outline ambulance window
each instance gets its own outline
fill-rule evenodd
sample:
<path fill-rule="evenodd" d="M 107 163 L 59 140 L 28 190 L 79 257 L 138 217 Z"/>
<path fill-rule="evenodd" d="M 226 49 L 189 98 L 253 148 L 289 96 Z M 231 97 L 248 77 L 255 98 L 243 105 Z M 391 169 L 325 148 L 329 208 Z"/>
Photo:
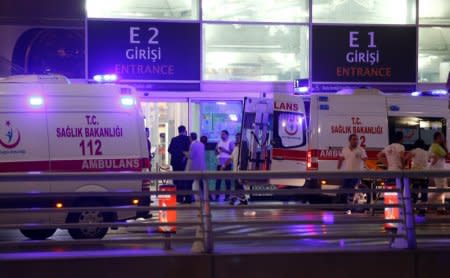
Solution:
<path fill-rule="evenodd" d="M 299 113 L 283 112 L 275 112 L 274 131 L 274 138 L 273 143 L 274 147 L 283 148 L 293 148 L 302 146 L 306 144 L 306 131 L 305 124 L 306 120 L 303 114 Z"/>
<path fill-rule="evenodd" d="M 389 143 L 392 143 L 396 132 L 401 131 L 403 134 L 403 143 L 407 151 L 414 148 L 414 144 L 418 139 L 422 139 L 427 147 L 433 142 L 433 136 L 435 132 L 441 132 L 445 137 L 446 133 L 446 119 L 444 118 L 415 117 L 390 117 L 389 120 Z"/>

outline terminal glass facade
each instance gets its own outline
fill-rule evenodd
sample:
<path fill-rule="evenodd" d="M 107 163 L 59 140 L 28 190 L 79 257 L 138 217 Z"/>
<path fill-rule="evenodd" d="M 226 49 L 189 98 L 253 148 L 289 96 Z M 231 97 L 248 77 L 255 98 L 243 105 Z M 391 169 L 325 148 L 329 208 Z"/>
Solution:
<path fill-rule="evenodd" d="M 344 23 L 367 24 L 415 24 L 416 16 L 416 0 L 338 0 L 313 0 L 313 22 L 322 23 Z"/>
<path fill-rule="evenodd" d="M 204 24 L 203 76 L 204 80 L 240 80 L 263 81 L 286 81 L 301 78 L 306 78 L 308 74 L 308 28 L 304 26 L 278 25 L 223 24 Z"/>
<path fill-rule="evenodd" d="M 149 1 L 143 0 L 86 0 L 86 6 L 87 16 L 91 18 L 107 18 L 130 19 L 198 19 L 198 12 L 199 4 L 198 0 L 153 0 Z"/>
<path fill-rule="evenodd" d="M 286 0 L 282 1 L 276 0 L 242 0 L 238 1 L 232 0 L 204 0 L 202 3 L 203 20 L 224 21 L 237 21 L 252 22 L 256 21 L 265 22 L 288 22 L 307 23 L 309 18 L 309 0 Z"/>
<path fill-rule="evenodd" d="M 336 24 L 355 25 L 366 24 L 409 25 L 416 26 L 418 33 L 418 42 L 410 42 L 417 45 L 418 54 L 417 83 L 441 83 L 446 81 L 450 60 L 450 1 L 446 0 L 239 0 L 112 0 L 86 0 L 87 17 L 92 18 L 102 18 L 183 21 L 199 22 L 202 26 L 201 46 L 202 60 L 202 75 L 200 81 L 261 82 L 289 82 L 295 79 L 309 77 L 311 53 L 314 49 L 309 49 L 311 27 L 315 24 Z"/>
<path fill-rule="evenodd" d="M 422 24 L 438 24 L 436 25 L 443 24 L 450 25 L 450 1 L 446 0 L 419 0 L 419 23 Z"/>
<path fill-rule="evenodd" d="M 418 59 L 419 75 L 419 82 L 429 83 L 442 83 L 446 82 L 450 68 L 450 27 L 433 26 L 435 27 L 423 27 L 419 28 L 419 55 Z"/>

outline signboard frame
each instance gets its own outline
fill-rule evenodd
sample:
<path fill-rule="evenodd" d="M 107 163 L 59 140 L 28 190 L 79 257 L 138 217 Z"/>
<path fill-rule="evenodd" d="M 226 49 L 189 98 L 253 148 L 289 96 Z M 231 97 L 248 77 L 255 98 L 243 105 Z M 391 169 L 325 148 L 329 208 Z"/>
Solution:
<path fill-rule="evenodd" d="M 196 75 L 195 78 L 169 78 L 165 79 L 161 78 L 124 78 L 119 74 L 117 74 L 121 83 L 151 83 L 156 85 L 161 84 L 162 88 L 166 86 L 162 84 L 171 84 L 173 85 L 186 83 L 191 84 L 195 87 L 200 83 L 202 76 L 202 52 L 201 48 L 202 40 L 202 32 L 201 23 L 198 21 L 187 21 L 185 20 L 175 21 L 148 19 L 126 19 L 104 18 L 85 18 L 85 79 L 90 82 L 93 82 L 93 74 L 90 73 L 90 64 L 89 66 L 90 57 L 93 53 L 89 46 L 90 44 L 90 32 L 89 24 L 96 22 L 105 22 L 115 24 L 131 24 L 135 23 L 139 25 L 145 24 L 163 26 L 177 25 L 177 26 L 182 28 L 188 26 L 192 28 L 198 28 L 197 35 L 190 40 L 190 43 L 198 45 L 198 47 L 190 47 L 198 58 L 196 63 L 191 66 L 196 68 L 192 71 L 192 75 Z M 99 72 L 94 74 L 110 74 L 116 72 Z"/>
<path fill-rule="evenodd" d="M 311 26 L 312 35 L 310 48 L 315 50 L 310 52 L 311 58 L 310 78 L 313 90 L 318 91 L 324 91 L 320 89 L 328 86 L 337 87 L 357 87 L 364 86 L 380 87 L 384 86 L 397 87 L 401 90 L 409 90 L 417 84 L 417 72 L 418 68 L 417 55 L 417 39 L 418 37 L 417 26 L 413 25 L 371 25 L 315 24 Z M 371 78 L 357 77 L 343 78 L 337 77 L 336 68 L 348 66 L 359 67 L 363 66 L 369 68 L 379 66 L 393 67 L 390 78 Z M 349 62 L 346 56 L 347 52 L 357 50 L 365 54 L 368 49 L 370 53 L 377 60 L 367 67 L 364 62 L 354 61 Z M 398 45 L 408 48 L 401 54 L 408 59 L 398 60 L 391 57 L 398 57 L 397 53 L 399 50 Z M 336 44 L 333 48 L 336 50 L 323 54 L 325 49 L 329 50 L 333 47 L 329 45 L 331 41 Z M 323 38 L 326 34 L 330 35 L 330 38 Z M 317 44 L 322 44 L 321 49 Z M 340 39 L 335 39 L 337 35 Z M 327 41 L 326 46 L 323 41 Z M 404 66 L 399 66 L 404 62 Z M 401 33 L 403 37 L 399 36 Z"/>

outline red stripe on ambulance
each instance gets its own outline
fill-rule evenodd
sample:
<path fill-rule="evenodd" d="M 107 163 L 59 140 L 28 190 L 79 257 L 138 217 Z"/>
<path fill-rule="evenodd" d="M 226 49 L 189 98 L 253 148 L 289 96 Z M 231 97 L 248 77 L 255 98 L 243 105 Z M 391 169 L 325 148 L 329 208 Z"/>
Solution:
<path fill-rule="evenodd" d="M 272 154 L 274 158 L 279 157 L 280 157 L 286 160 L 305 161 L 306 161 L 307 156 L 307 152 L 302 150 L 294 150 L 286 149 L 274 148 Z"/>
<path fill-rule="evenodd" d="M 38 171 L 69 172 L 79 172 L 110 171 L 141 171 L 148 166 L 148 159 L 130 158 L 132 159 L 109 159 L 75 160 L 39 161 L 30 161 L 8 162 L 0 162 L 0 172 L 23 172 Z"/>

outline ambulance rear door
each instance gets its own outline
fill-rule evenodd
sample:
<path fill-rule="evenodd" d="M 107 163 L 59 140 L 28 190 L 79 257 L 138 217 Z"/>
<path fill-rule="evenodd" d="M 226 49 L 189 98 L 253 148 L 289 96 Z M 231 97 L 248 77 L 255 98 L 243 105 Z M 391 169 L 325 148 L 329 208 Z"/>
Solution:
<path fill-rule="evenodd" d="M 41 90 L 40 85 L 20 84 L 0 84 L 0 173 L 22 172 L 35 173 L 49 171 L 49 156 L 47 130 L 45 107 L 45 100 L 42 96 L 38 95 Z M 9 193 L 45 193 L 50 191 L 50 186 L 49 182 L 43 181 L 25 181 L 23 182 L 0 182 L 0 194 Z M 0 223 L 47 223 L 49 218 L 47 213 L 19 213 L 15 214 L 3 213 L 0 216 Z M 9 198 L 0 200 L 0 208 L 29 208 L 42 205 L 38 199 L 22 198 Z"/>
<path fill-rule="evenodd" d="M 276 171 L 306 171 L 307 135 L 307 126 L 305 107 L 303 98 L 297 96 L 281 94 L 275 94 L 273 105 L 274 110 L 273 121 L 272 159 L 271 170 Z M 281 180 L 273 179 L 269 182 L 275 185 L 298 186 L 303 186 L 305 183 L 305 179 L 285 179 Z"/>

